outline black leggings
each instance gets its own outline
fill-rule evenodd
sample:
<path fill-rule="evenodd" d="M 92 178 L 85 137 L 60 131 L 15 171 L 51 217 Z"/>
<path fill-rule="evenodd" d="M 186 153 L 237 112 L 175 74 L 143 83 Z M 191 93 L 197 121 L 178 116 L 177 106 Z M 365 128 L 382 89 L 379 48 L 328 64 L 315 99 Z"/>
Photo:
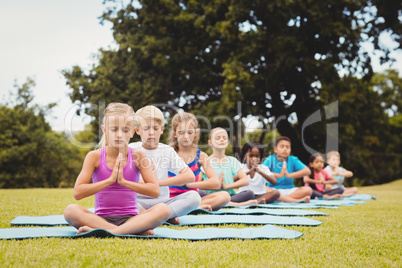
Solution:
<path fill-rule="evenodd" d="M 246 191 L 242 191 L 234 195 L 231 195 L 231 201 L 236 202 L 244 202 L 250 200 L 255 199 L 255 196 L 253 191 L 249 190 L 244 190 Z M 198 192 L 201 197 L 203 197 L 210 194 L 207 191 L 199 189 L 199 191 Z"/>
<path fill-rule="evenodd" d="M 313 193 L 311 195 L 311 199 L 315 199 L 317 197 L 322 197 L 326 194 L 332 196 L 330 195 L 343 194 L 344 191 L 345 190 L 340 187 L 339 188 L 331 189 L 333 190 L 328 190 L 323 192 L 319 192 L 315 190 L 313 190 Z"/>
<path fill-rule="evenodd" d="M 255 196 L 253 191 L 249 190 L 244 190 L 246 191 L 242 191 L 234 195 L 231 195 L 231 201 L 234 202 L 244 202 L 250 200 L 255 199 Z"/>

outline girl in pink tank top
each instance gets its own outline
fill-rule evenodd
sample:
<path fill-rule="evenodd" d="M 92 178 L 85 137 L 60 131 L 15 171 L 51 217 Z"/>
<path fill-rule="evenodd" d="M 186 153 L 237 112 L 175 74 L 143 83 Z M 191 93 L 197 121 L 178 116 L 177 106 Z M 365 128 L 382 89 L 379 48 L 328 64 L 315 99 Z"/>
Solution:
<path fill-rule="evenodd" d="M 168 219 L 171 213 L 169 207 L 164 204 L 159 204 L 140 214 L 138 210 L 136 197 L 138 193 L 154 197 L 159 196 L 159 185 L 154 170 L 153 165 L 143 152 L 129 148 L 128 144 L 134 133 L 134 111 L 129 105 L 120 103 L 109 103 L 104 112 L 102 130 L 104 134 L 100 143 L 102 148 L 89 152 L 86 157 L 81 171 L 77 178 L 74 188 L 74 197 L 78 200 L 95 194 L 95 214 L 83 207 L 76 204 L 69 205 L 64 212 L 64 216 L 67 222 L 79 230 L 77 234 L 84 233 L 99 228 L 104 229 L 116 234 L 131 234 L 154 235 L 152 229 L 160 225 Z M 139 182 L 139 172 L 143 178 L 143 182 Z"/>

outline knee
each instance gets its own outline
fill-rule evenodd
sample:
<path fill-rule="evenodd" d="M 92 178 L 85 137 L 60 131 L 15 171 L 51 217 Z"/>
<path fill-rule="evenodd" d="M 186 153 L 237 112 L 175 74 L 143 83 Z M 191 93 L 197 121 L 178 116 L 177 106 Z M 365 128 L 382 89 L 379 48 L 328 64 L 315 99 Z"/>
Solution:
<path fill-rule="evenodd" d="M 65 208 L 64 213 L 63 212 L 65 219 L 70 218 L 77 214 L 78 210 L 79 210 L 79 206 L 76 204 L 71 204 L 69 205 Z"/>
<path fill-rule="evenodd" d="M 188 197 L 188 199 L 192 201 L 190 202 L 188 203 L 197 207 L 201 204 L 201 196 L 195 191 L 189 191 L 188 193 L 187 191 Z"/>
<path fill-rule="evenodd" d="M 231 197 L 229 193 L 225 191 L 221 191 L 220 193 L 219 191 L 219 195 L 223 202 L 228 202 L 226 203 L 230 202 Z"/>
<path fill-rule="evenodd" d="M 306 196 L 308 195 L 311 196 L 313 192 L 312 188 L 310 187 L 302 186 L 304 187 L 302 187 Z"/>
<path fill-rule="evenodd" d="M 279 198 L 280 196 L 280 192 L 277 190 L 273 190 L 273 194 L 272 192 L 273 196 L 274 199 L 275 197 L 275 200 Z"/>
<path fill-rule="evenodd" d="M 169 219 L 170 215 L 171 215 L 171 211 L 168 205 L 167 205 L 163 203 L 159 203 L 152 208 L 156 213 L 159 217 L 159 220 L 164 221 L 168 219 Z"/>

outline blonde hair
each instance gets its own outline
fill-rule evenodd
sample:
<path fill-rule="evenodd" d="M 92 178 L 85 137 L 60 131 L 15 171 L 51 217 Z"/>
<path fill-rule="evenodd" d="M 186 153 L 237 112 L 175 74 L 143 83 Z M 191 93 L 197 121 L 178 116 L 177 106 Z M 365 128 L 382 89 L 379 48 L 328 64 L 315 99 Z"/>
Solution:
<path fill-rule="evenodd" d="M 148 106 L 143 107 L 138 110 L 137 109 L 136 116 L 135 125 L 138 129 L 139 126 L 141 126 L 141 119 L 150 119 L 154 120 L 160 124 L 162 127 L 164 124 L 164 116 L 161 110 L 158 108 L 152 105 L 148 105 Z"/>
<path fill-rule="evenodd" d="M 224 130 L 227 134 L 227 132 L 224 128 L 220 127 L 215 127 L 217 128 L 213 128 L 210 132 L 208 138 L 210 140 L 211 140 L 213 133 L 214 133 L 219 130 Z"/>
<path fill-rule="evenodd" d="M 200 132 L 198 126 L 198 121 L 194 115 L 190 113 L 184 112 L 183 112 L 176 114 L 172 119 L 172 128 L 170 132 L 169 139 L 169 145 L 173 147 L 177 153 L 178 149 L 179 150 L 177 138 L 174 137 L 174 133 L 176 132 L 177 128 L 181 123 L 186 122 L 186 127 L 188 127 L 192 124 L 194 126 L 196 133 L 196 135 L 193 141 L 193 145 L 196 147 L 198 144 L 200 136 Z"/>
<path fill-rule="evenodd" d="M 107 124 L 107 119 L 109 116 L 126 115 L 128 116 L 127 122 L 131 122 L 134 129 L 134 110 L 130 105 L 122 103 L 113 102 L 108 104 L 108 105 L 103 112 L 102 125 L 106 126 Z M 107 142 L 106 137 L 104 132 L 98 145 L 98 149 L 102 147 L 107 146 Z"/>
<path fill-rule="evenodd" d="M 327 162 L 328 160 L 329 159 L 334 156 L 338 156 L 336 157 L 340 158 L 340 156 L 339 152 L 335 151 L 331 151 L 327 153 Z"/>

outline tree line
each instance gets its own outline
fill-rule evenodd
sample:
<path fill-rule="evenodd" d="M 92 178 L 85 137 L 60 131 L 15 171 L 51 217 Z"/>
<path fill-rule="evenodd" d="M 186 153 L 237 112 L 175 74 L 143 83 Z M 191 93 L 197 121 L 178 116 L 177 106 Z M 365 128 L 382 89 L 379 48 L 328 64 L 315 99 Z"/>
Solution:
<path fill-rule="evenodd" d="M 70 99 L 81 106 L 79 113 L 89 114 L 93 119 L 91 126 L 94 137 L 99 137 L 99 109 L 91 109 L 91 105 L 116 101 L 128 103 L 136 110 L 144 105 L 155 104 L 164 111 L 168 119 L 178 108 L 209 119 L 213 126 L 227 126 L 224 117 L 233 119 L 233 154 L 237 153 L 246 135 L 267 145 L 266 154 L 272 153 L 271 129 L 292 139 L 292 152 L 306 164 L 310 153 L 306 145 L 325 153 L 328 136 L 327 126 L 337 124 L 337 146 L 341 154 L 343 164 L 356 174 L 355 184 L 366 185 L 386 182 L 402 177 L 399 165 L 401 161 L 401 79 L 397 71 L 391 70 L 378 74 L 373 73 L 370 55 L 362 49 L 361 42 L 371 42 L 381 57 L 381 63 L 392 62 L 391 50 L 379 42 L 381 33 L 387 32 L 400 50 L 401 26 L 398 15 L 402 10 L 400 1 L 349 1 L 345 0 L 315 1 L 187 1 L 178 0 L 162 1 L 130 1 L 125 6 L 119 1 L 106 0 L 107 5 L 101 19 L 112 23 L 112 29 L 117 48 L 99 50 L 99 61 L 88 70 L 76 65 L 62 72 L 71 89 Z M 260 129 L 247 134 L 242 119 L 249 116 L 258 119 Z M 327 119 L 328 106 L 336 102 L 338 113 Z M 323 119 L 305 127 L 313 115 L 319 116 Z M 201 140 L 205 142 L 205 132 Z"/>

